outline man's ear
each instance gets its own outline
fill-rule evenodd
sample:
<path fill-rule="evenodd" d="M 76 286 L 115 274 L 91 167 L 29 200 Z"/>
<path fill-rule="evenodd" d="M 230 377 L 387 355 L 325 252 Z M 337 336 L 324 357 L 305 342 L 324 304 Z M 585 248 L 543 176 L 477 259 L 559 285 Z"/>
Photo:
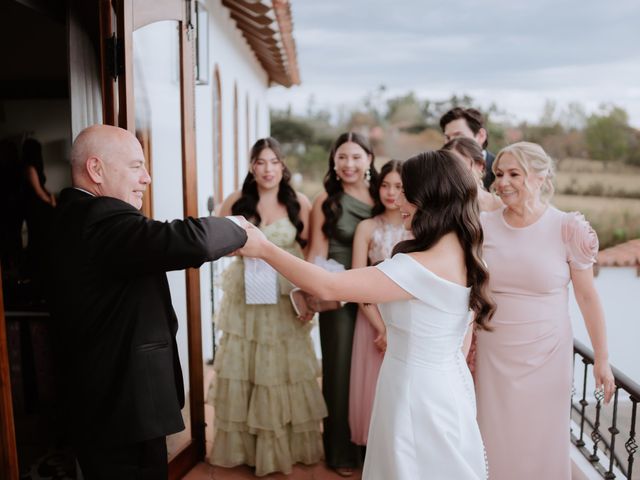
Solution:
<path fill-rule="evenodd" d="M 97 157 L 93 156 L 88 158 L 85 165 L 87 173 L 90 178 L 95 184 L 99 184 L 103 183 L 104 177 L 104 166 L 102 161 Z"/>
<path fill-rule="evenodd" d="M 487 139 L 487 132 L 485 128 L 480 128 L 475 136 L 475 138 L 478 144 L 484 149 L 484 144 Z"/>

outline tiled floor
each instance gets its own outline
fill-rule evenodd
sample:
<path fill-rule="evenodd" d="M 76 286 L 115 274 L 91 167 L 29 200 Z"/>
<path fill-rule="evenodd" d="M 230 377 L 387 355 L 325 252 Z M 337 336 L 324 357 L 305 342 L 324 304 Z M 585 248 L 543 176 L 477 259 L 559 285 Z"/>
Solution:
<path fill-rule="evenodd" d="M 259 478 L 273 480 L 344 480 L 344 478 L 338 475 L 323 464 L 319 464 L 312 466 L 296 465 L 290 475 L 280 474 L 272 474 L 262 477 L 257 477 L 253 474 L 253 470 L 246 466 L 229 469 L 209 465 L 204 463 L 199 463 L 183 480 L 246 480 Z M 349 479 L 356 480 L 360 480 L 361 476 L 360 471 L 356 471 Z"/>

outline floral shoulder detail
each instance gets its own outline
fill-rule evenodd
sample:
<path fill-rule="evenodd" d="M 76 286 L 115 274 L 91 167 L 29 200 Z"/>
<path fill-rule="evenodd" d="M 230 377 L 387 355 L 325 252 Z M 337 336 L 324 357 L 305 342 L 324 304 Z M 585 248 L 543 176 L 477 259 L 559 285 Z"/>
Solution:
<path fill-rule="evenodd" d="M 596 258 L 599 248 L 598 236 L 589 223 L 581 213 L 577 212 L 569 212 L 564 215 L 562 223 L 562 239 L 566 247 L 567 255 L 567 259 L 571 267 L 582 270 L 589 268 L 596 262 Z"/>

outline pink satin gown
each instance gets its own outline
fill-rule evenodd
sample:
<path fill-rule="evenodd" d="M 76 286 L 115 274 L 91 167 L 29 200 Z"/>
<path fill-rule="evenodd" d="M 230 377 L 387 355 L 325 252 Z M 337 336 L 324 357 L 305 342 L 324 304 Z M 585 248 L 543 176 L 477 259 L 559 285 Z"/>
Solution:
<path fill-rule="evenodd" d="M 373 342 L 378 334 L 371 324 L 359 309 L 357 316 L 352 349 L 349 400 L 349 424 L 351 432 L 351 442 L 360 445 L 366 445 L 369 430 L 369 426 L 379 371 L 383 359 L 383 355 Z M 410 238 L 410 232 L 406 231 L 402 224 L 397 226 L 384 222 L 381 217 L 374 217 L 376 225 L 371 238 L 368 255 L 370 264 L 374 265 L 390 257 L 393 249 L 398 242 Z"/>

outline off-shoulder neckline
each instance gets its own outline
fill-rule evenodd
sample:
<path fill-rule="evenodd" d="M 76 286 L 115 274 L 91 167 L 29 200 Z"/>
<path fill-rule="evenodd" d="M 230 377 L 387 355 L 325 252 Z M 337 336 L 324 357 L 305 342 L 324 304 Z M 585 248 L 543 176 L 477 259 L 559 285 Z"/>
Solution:
<path fill-rule="evenodd" d="M 438 275 L 429 269 L 409 254 L 401 253 L 396 254 L 400 255 L 408 258 L 427 272 L 431 276 L 445 283 L 464 290 L 469 291 L 471 288 L 446 279 Z"/>

